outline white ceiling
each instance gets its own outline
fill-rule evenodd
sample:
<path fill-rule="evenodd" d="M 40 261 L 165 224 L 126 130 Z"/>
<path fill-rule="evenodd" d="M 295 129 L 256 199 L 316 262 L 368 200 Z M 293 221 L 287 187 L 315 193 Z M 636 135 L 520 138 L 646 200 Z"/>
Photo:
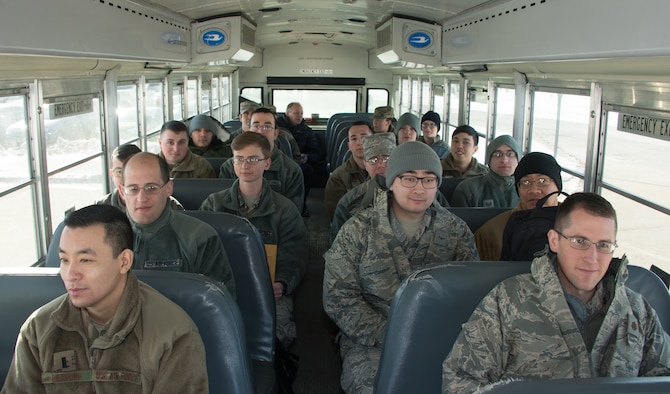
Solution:
<path fill-rule="evenodd" d="M 431 22 L 439 23 L 464 11 L 493 1 L 487 0 L 431 0 L 409 1 L 381 0 L 280 0 L 276 1 L 256 0 L 147 0 L 142 2 L 168 9 L 192 20 L 201 20 L 219 16 L 241 13 L 244 17 L 257 26 L 256 35 L 256 46 L 264 48 L 291 43 L 306 43 L 348 45 L 370 49 L 375 47 L 375 28 L 393 15 L 409 17 Z M 278 7 L 279 10 L 268 12 L 260 11 Z"/>

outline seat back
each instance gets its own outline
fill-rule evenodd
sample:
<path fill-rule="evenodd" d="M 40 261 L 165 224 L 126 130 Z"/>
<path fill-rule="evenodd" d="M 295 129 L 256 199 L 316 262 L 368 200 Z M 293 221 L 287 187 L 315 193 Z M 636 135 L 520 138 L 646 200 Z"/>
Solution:
<path fill-rule="evenodd" d="M 206 353 L 210 393 L 251 393 L 255 391 L 252 378 L 251 364 L 247 350 L 243 323 L 237 306 L 225 287 L 201 275 L 183 273 L 134 270 L 139 279 L 151 286 L 184 309 L 190 316 L 197 326 L 205 346 Z M 0 288 L 2 292 L 0 307 L 0 366 L 0 381 L 4 381 L 11 361 L 18 332 L 25 319 L 36 309 L 53 299 L 66 292 L 56 269 L 44 268 L 0 269 Z"/>
<path fill-rule="evenodd" d="M 223 163 L 229 159 L 228 157 L 202 157 L 207 160 L 214 169 L 217 178 L 219 176 L 221 167 Z"/>
<path fill-rule="evenodd" d="M 660 278 L 653 272 L 643 267 L 630 265 L 629 264 L 628 269 L 629 276 L 626 282 L 626 286 L 642 295 L 655 310 L 665 331 L 670 335 L 670 295 L 668 289 Z"/>
<path fill-rule="evenodd" d="M 275 305 L 273 291 L 263 242 L 256 228 L 245 218 L 226 213 L 206 211 L 185 211 L 184 213 L 209 224 L 216 230 L 222 241 L 232 269 L 236 284 L 236 299 L 245 325 L 248 351 L 252 360 L 274 361 Z"/>
<path fill-rule="evenodd" d="M 449 211 L 465 221 L 473 233 L 477 231 L 482 225 L 492 218 L 506 211 L 510 210 L 510 208 L 502 207 L 448 207 Z M 450 179 L 456 179 L 455 177 Z"/>
<path fill-rule="evenodd" d="M 548 384 L 546 380 L 536 380 L 514 381 L 507 384 L 497 386 L 490 389 L 487 393 L 498 394 L 534 394 L 538 393 L 547 394 L 581 393 L 596 394 L 635 394 L 652 393 L 657 394 L 669 392 L 670 382 L 670 377 L 664 375 L 664 377 L 624 378 L 620 377 L 612 378 L 560 379 L 554 379 Z"/>
<path fill-rule="evenodd" d="M 518 274 L 530 272 L 530 262 L 455 262 L 415 271 L 402 283 L 393 300 L 389 314 L 387 332 L 376 382 L 375 392 L 386 393 L 405 393 L 409 392 L 432 393 L 441 393 L 442 364 L 461 330 L 461 325 L 466 322 L 483 297 L 497 284 L 507 278 Z"/>
<path fill-rule="evenodd" d="M 530 272 L 530 262 L 506 261 L 502 262 L 454 262 L 415 271 L 402 283 L 393 300 L 388 319 L 388 328 L 376 383 L 376 392 L 391 393 L 417 392 L 426 393 L 441 393 L 442 363 L 450 351 L 461 330 L 461 325 L 467 321 L 481 300 L 498 283 L 512 276 Z M 637 266 L 629 266 L 629 277 L 626 285 L 644 296 L 656 311 L 666 332 L 670 332 L 670 295 L 661 280 L 648 270 Z"/>
<path fill-rule="evenodd" d="M 177 178 L 173 180 L 173 192 L 172 196 L 178 200 L 186 210 L 198 210 L 205 199 L 211 194 L 231 187 L 235 180 L 233 179 L 211 178 Z"/>
<path fill-rule="evenodd" d="M 451 200 L 455 189 L 458 184 L 466 178 L 443 177 L 442 182 L 439 188 L 440 191 L 444 196 L 451 205 Z"/>

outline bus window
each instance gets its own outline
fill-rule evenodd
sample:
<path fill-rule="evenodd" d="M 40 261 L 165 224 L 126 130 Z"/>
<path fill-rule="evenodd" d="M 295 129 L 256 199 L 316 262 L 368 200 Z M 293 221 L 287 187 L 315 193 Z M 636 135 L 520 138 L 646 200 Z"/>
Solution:
<path fill-rule="evenodd" d="M 474 156 L 478 161 L 483 164 L 487 162 L 486 157 L 486 146 L 487 142 L 486 137 L 487 132 L 488 106 L 488 93 L 481 89 L 469 91 L 469 107 L 470 111 L 468 117 L 468 124 L 476 130 L 479 134 L 478 149 Z M 445 138 L 451 138 L 451 134 L 447 137 L 445 134 Z"/>
<path fill-rule="evenodd" d="M 367 90 L 367 113 L 373 113 L 375 108 L 381 106 L 387 106 L 389 102 L 389 92 L 385 89 L 380 89 L 372 88 Z"/>
<path fill-rule="evenodd" d="M 91 99 L 93 112 L 64 117 L 51 119 L 51 106 L 56 104 L 46 104 L 44 114 L 44 127 L 46 135 L 47 168 L 50 173 L 68 166 L 72 163 L 85 159 L 102 152 L 100 118 L 100 102 L 98 98 Z"/>
<path fill-rule="evenodd" d="M 497 87 L 496 90 L 495 125 L 495 131 L 494 136 L 496 137 L 502 135 L 513 135 L 513 123 L 515 99 L 515 89 Z"/>
<path fill-rule="evenodd" d="M 410 106 L 410 102 L 411 86 L 409 78 L 402 78 L 400 82 L 400 98 L 399 104 L 400 114 L 408 111 Z"/>
<path fill-rule="evenodd" d="M 431 94 L 430 81 L 424 79 L 421 83 L 421 105 L 417 112 L 423 114 L 431 110 L 432 110 L 431 105 Z"/>
<path fill-rule="evenodd" d="M 197 104 L 198 106 L 198 98 L 197 79 L 188 79 L 187 88 L 187 113 L 185 118 L 189 118 L 198 114 Z"/>
<path fill-rule="evenodd" d="M 335 113 L 346 112 L 356 112 L 357 94 L 357 90 L 328 90 L 286 89 L 272 89 L 272 102 L 277 108 L 277 112 L 284 112 L 287 105 L 291 102 L 300 102 L 303 108 L 304 118 L 309 118 L 318 113 L 318 118 L 328 118 Z"/>
<path fill-rule="evenodd" d="M 445 119 L 448 125 L 448 129 L 444 131 L 444 139 L 448 141 L 450 138 L 452 132 L 458 125 L 458 120 L 460 105 L 459 101 L 460 89 L 460 85 L 454 81 L 450 83 L 449 96 L 449 104 L 448 119 Z"/>
<path fill-rule="evenodd" d="M 138 125 L 137 94 L 137 89 L 135 85 L 122 85 L 117 87 L 117 113 L 119 125 L 119 139 L 121 144 L 134 141 L 138 138 Z"/>
<path fill-rule="evenodd" d="M 163 84 L 158 82 L 153 82 L 151 83 L 147 83 L 145 87 L 146 97 L 145 105 L 146 103 L 145 113 L 146 117 L 145 126 L 147 134 L 149 134 L 160 129 L 160 128 L 164 122 L 163 108 L 164 104 L 163 93 Z"/>
<path fill-rule="evenodd" d="M 445 118 L 444 114 L 445 108 L 444 85 L 440 84 L 434 84 L 432 88 L 433 94 L 433 107 L 428 110 L 432 110 L 440 115 L 442 121 L 444 122 Z M 444 125 L 441 125 L 440 130 L 440 135 L 443 136 L 444 134 Z M 446 80 L 445 83 L 449 83 Z M 428 111 L 422 112 L 424 113 Z"/>
<path fill-rule="evenodd" d="M 421 90 L 420 79 L 413 79 L 411 85 L 412 86 L 411 91 L 411 101 L 410 108 L 405 109 L 400 113 L 409 112 L 417 112 L 420 107 L 421 107 L 420 102 Z M 397 114 L 398 117 L 401 114 Z"/>
<path fill-rule="evenodd" d="M 182 87 L 179 85 L 173 87 L 172 92 L 173 105 L 172 106 L 172 115 L 171 120 L 181 120 L 185 117 L 182 112 Z"/>
<path fill-rule="evenodd" d="M 4 251 L 4 257 L 0 265 L 5 266 L 29 265 L 37 261 L 37 234 L 35 226 L 35 215 L 37 211 L 34 205 L 33 198 L 34 185 L 31 181 L 31 175 L 29 149 L 27 149 L 28 134 L 26 114 L 26 98 L 22 96 L 0 97 L 0 150 L 2 154 L 0 158 L 0 214 L 3 219 L 3 224 L 0 228 L 0 246 Z"/>
<path fill-rule="evenodd" d="M 210 114 L 211 116 L 210 109 L 210 94 L 211 90 L 210 83 L 208 82 L 204 82 L 203 80 L 201 91 L 201 106 L 200 113 L 205 114 Z"/>
<path fill-rule="evenodd" d="M 530 151 L 537 151 L 546 153 L 555 157 L 558 162 L 563 168 L 571 171 L 583 177 L 585 171 L 586 161 L 590 104 L 590 97 L 586 96 L 551 92 L 544 92 L 536 91 L 533 98 L 532 129 L 532 138 Z M 583 180 L 578 181 L 576 176 L 573 181 L 564 181 L 564 191 L 570 193 L 583 190 Z M 563 171 L 563 176 L 567 175 Z"/>
<path fill-rule="evenodd" d="M 232 118 L 237 118 L 239 111 L 232 111 L 231 107 L 230 76 L 222 76 L 220 79 L 221 90 L 220 105 L 220 116 L 219 120 L 222 122 L 229 120 Z"/>
<path fill-rule="evenodd" d="M 633 194 L 660 205 L 670 208 L 667 197 L 670 192 L 670 178 L 666 175 L 667 161 L 667 154 L 670 150 L 670 141 L 638 135 L 628 132 L 618 130 L 618 118 L 620 113 L 615 111 L 608 111 L 607 116 L 606 143 L 606 155 L 604 160 L 602 181 L 615 187 Z M 670 118 L 668 114 L 657 115 L 657 118 Z"/>
<path fill-rule="evenodd" d="M 601 195 L 608 200 L 616 210 L 618 223 L 617 239 L 618 247 L 615 251 L 615 256 L 626 254 L 631 264 L 648 268 L 653 264 L 670 273 L 670 257 L 667 252 L 667 245 L 663 242 L 664 234 L 670 226 L 670 215 L 663 214 L 656 210 L 611 191 L 602 188 Z M 629 162 L 620 167 L 626 174 L 626 169 L 635 170 L 635 176 L 642 175 L 645 171 L 641 168 L 636 168 Z M 651 159 L 651 152 L 643 152 L 639 159 Z M 639 182 L 641 188 L 648 191 L 652 184 Z M 658 168 L 657 173 L 662 175 L 662 170 Z M 659 181 L 664 175 L 654 180 Z M 645 166 L 646 170 L 651 168 Z"/>
<path fill-rule="evenodd" d="M 241 97 L 246 98 L 244 99 L 249 100 L 257 103 L 261 103 L 263 102 L 262 95 L 262 88 L 258 87 L 246 87 L 241 89 Z"/>

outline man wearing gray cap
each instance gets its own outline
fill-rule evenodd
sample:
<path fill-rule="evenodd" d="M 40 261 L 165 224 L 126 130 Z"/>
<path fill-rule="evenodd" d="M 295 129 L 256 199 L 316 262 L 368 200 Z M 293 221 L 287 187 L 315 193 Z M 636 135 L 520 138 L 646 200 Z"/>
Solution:
<path fill-rule="evenodd" d="M 357 212 L 374 205 L 374 196 L 378 190 L 387 190 L 386 181 L 387 162 L 391 153 L 395 147 L 395 136 L 391 133 L 377 133 L 363 138 L 363 145 L 365 157 L 365 167 L 370 177 L 370 179 L 346 193 L 337 204 L 333 218 L 331 222 L 331 229 L 330 240 L 333 241 L 342 225 Z M 438 204 L 443 207 L 449 207 L 449 203 L 442 193 L 437 193 L 435 199 Z"/>
<path fill-rule="evenodd" d="M 324 254 L 325 262 L 323 293 L 324 310 L 341 329 L 340 347 L 343 363 L 340 381 L 345 393 L 372 393 L 386 332 L 388 313 L 394 295 L 400 284 L 414 269 L 443 261 L 462 261 L 478 259 L 473 236 L 466 223 L 434 202 L 441 180 L 441 167 L 438 155 L 426 144 L 416 141 L 410 141 L 395 148 L 389 158 L 386 181 L 387 190 L 377 189 L 373 206 L 360 212 L 344 224 L 330 249 Z"/>
<path fill-rule="evenodd" d="M 392 124 L 395 120 L 393 108 L 389 106 L 382 106 L 376 108 L 372 116 L 373 124 L 373 129 L 375 133 L 382 133 L 387 132 L 394 133 L 395 130 Z"/>
<path fill-rule="evenodd" d="M 418 117 L 411 113 L 405 113 L 400 116 L 397 123 L 398 129 L 397 143 L 399 145 L 405 142 L 417 140 L 417 137 L 420 136 L 421 129 Z"/>
<path fill-rule="evenodd" d="M 190 137 L 189 142 L 189 148 L 191 152 L 197 155 L 205 157 L 232 157 L 232 152 L 229 144 L 225 143 L 218 138 L 217 132 L 220 128 L 214 118 L 201 114 L 192 118 L 188 124 Z"/>
<path fill-rule="evenodd" d="M 520 198 L 516 192 L 514 174 L 521 153 L 518 143 L 511 135 L 501 135 L 492 141 L 487 148 L 487 153 L 489 160 L 489 172 L 483 176 L 468 178 L 458 184 L 454 191 L 450 204 L 455 207 L 515 207 Z"/>

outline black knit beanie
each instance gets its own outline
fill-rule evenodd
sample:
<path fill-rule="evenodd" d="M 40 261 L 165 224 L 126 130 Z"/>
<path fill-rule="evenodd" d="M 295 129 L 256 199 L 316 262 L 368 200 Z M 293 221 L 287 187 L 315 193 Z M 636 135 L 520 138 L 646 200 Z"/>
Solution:
<path fill-rule="evenodd" d="M 557 186 L 559 191 L 562 191 L 562 185 L 561 168 L 553 156 L 539 152 L 532 152 L 527 154 L 520 160 L 514 173 L 515 181 L 517 185 L 517 193 L 518 191 L 518 183 L 520 179 L 529 174 L 542 174 L 548 176 L 553 179 Z"/>

